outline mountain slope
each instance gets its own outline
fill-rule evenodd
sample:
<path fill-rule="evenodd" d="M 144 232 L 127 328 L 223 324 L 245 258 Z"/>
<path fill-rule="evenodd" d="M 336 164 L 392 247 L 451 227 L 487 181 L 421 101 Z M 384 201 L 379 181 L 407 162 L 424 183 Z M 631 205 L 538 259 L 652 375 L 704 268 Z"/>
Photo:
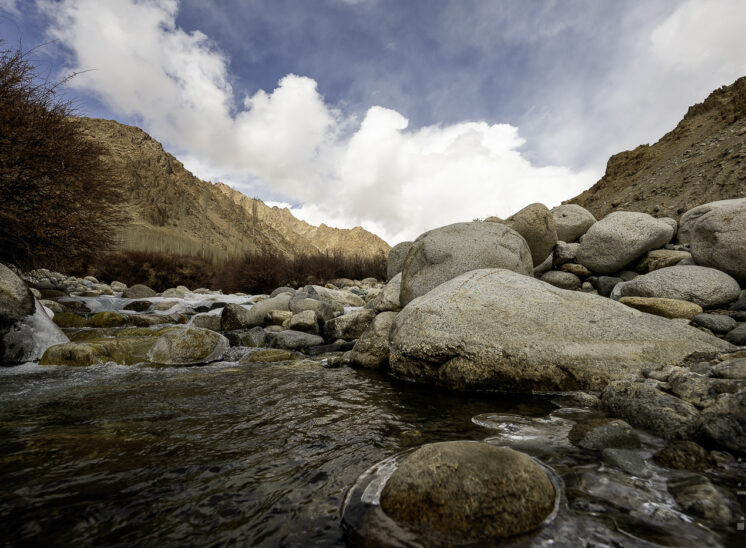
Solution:
<path fill-rule="evenodd" d="M 111 166 L 115 182 L 123 187 L 128 202 L 124 205 L 132 219 L 119 235 L 120 249 L 198 254 L 218 262 L 248 252 L 273 252 L 288 256 L 318 251 L 336 251 L 367 256 L 388 252 L 389 246 L 383 240 L 359 227 L 351 229 L 337 229 L 324 226 L 315 227 L 297 219 L 287 209 L 271 208 L 258 199 L 252 199 L 222 183 L 213 184 L 199 179 L 185 169 L 181 163 L 163 149 L 162 145 L 139 128 L 101 119 L 77 118 L 87 135 L 106 147 L 108 154 L 101 159 Z"/>
<path fill-rule="evenodd" d="M 581 205 L 600 218 L 615 210 L 645 211 L 656 216 L 668 216 L 678 219 L 686 210 L 706 202 L 746 196 L 746 77 L 742 77 L 729 86 L 722 87 L 710 94 L 704 102 L 692 106 L 674 130 L 668 133 L 653 145 L 641 145 L 633 150 L 614 155 L 609 159 L 605 175 L 591 188 L 567 202 Z"/>

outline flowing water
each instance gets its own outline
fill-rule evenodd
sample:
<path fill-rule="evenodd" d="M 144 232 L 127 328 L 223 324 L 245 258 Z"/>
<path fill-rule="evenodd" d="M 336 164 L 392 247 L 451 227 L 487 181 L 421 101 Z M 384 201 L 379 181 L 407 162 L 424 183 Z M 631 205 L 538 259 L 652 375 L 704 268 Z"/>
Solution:
<path fill-rule="evenodd" d="M 520 544 L 533 546 L 564 545 L 607 546 L 736 546 L 744 539 L 735 531 L 717 531 L 678 513 L 664 485 L 669 472 L 654 468 L 653 478 L 641 481 L 604 466 L 596 456 L 569 445 L 565 435 L 575 420 L 592 412 L 560 407 L 550 399 L 499 395 L 454 394 L 398 380 L 382 373 L 347 369 L 329 369 L 305 361 L 294 364 L 240 364 L 228 362 L 189 368 L 102 365 L 85 368 L 45 367 L 33 363 L 0 370 L 0 546 L 344 546 L 345 528 L 352 540 L 366 534 L 359 518 L 377 505 L 359 498 L 383 461 L 424 443 L 448 440 L 485 440 L 525 451 L 551 466 L 566 485 L 561 510 L 552 523 Z M 723 484 L 732 483 L 742 470 L 737 462 L 723 473 Z M 641 454 L 648 457 L 662 442 L 648 436 Z"/>

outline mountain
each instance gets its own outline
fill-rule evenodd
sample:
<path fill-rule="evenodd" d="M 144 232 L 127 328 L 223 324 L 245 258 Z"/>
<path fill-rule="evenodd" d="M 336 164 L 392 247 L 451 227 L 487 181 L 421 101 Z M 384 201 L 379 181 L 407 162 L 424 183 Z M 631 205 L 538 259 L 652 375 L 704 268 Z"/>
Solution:
<path fill-rule="evenodd" d="M 111 169 L 114 182 L 124 189 L 126 200 L 124 206 L 132 219 L 119 235 L 120 249 L 198 254 L 217 262 L 248 252 L 273 252 L 287 256 L 316 252 L 336 251 L 366 256 L 389 252 L 390 246 L 379 237 L 359 227 L 348 229 L 331 228 L 323 224 L 317 228 L 294 217 L 289 210 L 268 206 L 258 198 L 250 198 L 222 183 L 212 183 L 201 180 L 191 173 L 158 142 L 141 129 L 109 120 L 77 118 L 86 133 L 104 146 L 107 152 L 102 159 Z"/>
<path fill-rule="evenodd" d="M 692 106 L 674 130 L 668 133 L 653 145 L 641 145 L 631 151 L 626 151 L 610 157 L 605 174 L 594 186 L 567 202 L 581 205 L 600 218 L 615 210 L 642 211 L 659 217 L 666 216 L 678 219 L 682 213 L 695 206 L 712 201 L 746 196 L 746 77 L 742 77 L 729 86 L 724 86 L 711 93 L 704 102 Z"/>

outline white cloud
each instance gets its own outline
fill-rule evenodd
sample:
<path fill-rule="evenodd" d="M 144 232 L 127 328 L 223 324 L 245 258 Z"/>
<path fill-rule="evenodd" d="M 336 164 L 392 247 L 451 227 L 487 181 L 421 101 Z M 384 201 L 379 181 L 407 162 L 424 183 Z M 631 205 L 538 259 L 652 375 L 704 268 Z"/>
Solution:
<path fill-rule="evenodd" d="M 20 12 L 17 6 L 17 0 L 0 0 L 0 11 L 5 11 L 14 15 L 20 15 Z"/>
<path fill-rule="evenodd" d="M 362 224 L 393 243 L 439 225 L 493 215 L 506 216 L 534 200 L 553 205 L 592 184 L 594 174 L 576 173 L 561 167 L 536 167 L 525 159 L 518 149 L 523 143 L 515 126 L 474 122 L 407 130 L 408 120 L 396 111 L 372 106 L 356 129 L 345 132 L 355 122 L 326 105 L 313 79 L 291 74 L 283 77 L 272 92 L 258 91 L 235 105 L 226 58 L 202 32 L 188 33 L 174 25 L 178 6 L 174 0 L 157 0 L 147 4 L 130 0 L 68 0 L 40 3 L 53 22 L 49 32 L 73 52 L 71 70 L 89 70 L 71 81 L 75 86 L 95 93 L 115 114 L 140 117 L 146 131 L 184 152 L 181 160 L 201 177 L 225 179 L 252 195 L 262 189 L 283 200 L 303 205 L 293 211 L 306 220 L 346 226 Z"/>

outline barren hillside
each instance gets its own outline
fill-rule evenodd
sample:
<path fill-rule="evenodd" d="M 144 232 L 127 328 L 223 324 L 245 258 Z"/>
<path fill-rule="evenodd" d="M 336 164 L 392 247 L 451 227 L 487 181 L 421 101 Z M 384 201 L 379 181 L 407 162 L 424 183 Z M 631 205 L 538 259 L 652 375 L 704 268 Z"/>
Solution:
<path fill-rule="evenodd" d="M 337 229 L 324 226 L 315 227 L 297 219 L 287 209 L 271 208 L 258 199 L 252 199 L 221 183 L 214 184 L 198 179 L 156 141 L 141 129 L 108 120 L 80 118 L 86 132 L 109 150 L 104 160 L 112 165 L 114 176 L 125 191 L 128 202 L 125 206 L 133 219 L 120 235 L 121 249 L 199 254 L 217 261 L 251 251 L 272 251 L 285 255 L 317 251 L 336 251 L 369 256 L 388 252 L 389 247 L 383 240 L 359 227 L 352 229 Z"/>

